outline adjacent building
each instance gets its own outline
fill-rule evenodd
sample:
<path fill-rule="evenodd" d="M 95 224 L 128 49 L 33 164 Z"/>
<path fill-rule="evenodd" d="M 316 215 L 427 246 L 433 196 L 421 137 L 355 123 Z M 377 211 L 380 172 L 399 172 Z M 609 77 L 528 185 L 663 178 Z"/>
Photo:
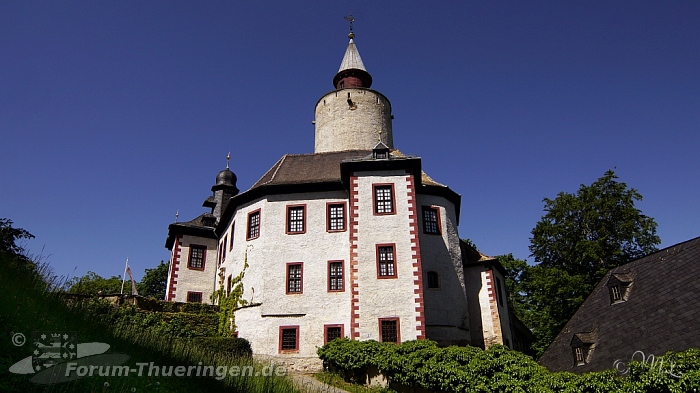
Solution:
<path fill-rule="evenodd" d="M 682 351 L 692 347 L 700 349 L 700 330 L 696 327 L 700 313 L 700 237 L 667 248 L 611 270 L 604 277 L 538 361 L 552 371 L 569 371 L 578 373 L 615 368 L 624 373 L 626 363 L 633 359 L 639 361 L 663 355 L 668 351 Z"/>

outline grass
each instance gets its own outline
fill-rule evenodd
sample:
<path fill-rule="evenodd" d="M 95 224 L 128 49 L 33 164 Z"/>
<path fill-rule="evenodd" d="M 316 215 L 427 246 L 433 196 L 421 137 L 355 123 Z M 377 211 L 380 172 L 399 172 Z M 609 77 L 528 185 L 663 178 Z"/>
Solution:
<path fill-rule="evenodd" d="M 110 327 L 104 324 L 95 316 L 78 307 L 68 307 L 55 289 L 61 283 L 55 278 L 51 278 L 46 264 L 29 264 L 6 254 L 0 253 L 0 285 L 3 289 L 3 298 L 0 302 L 0 330 L 5 335 L 0 341 L 0 391 L 28 393 L 35 392 L 217 392 L 290 393 L 298 391 L 289 378 L 269 374 L 270 366 L 253 362 L 250 358 L 233 357 L 224 353 L 214 353 L 201 349 L 188 340 L 161 336 L 127 326 Z M 30 382 L 32 375 L 21 375 L 9 373 L 9 367 L 16 362 L 31 355 L 33 331 L 76 331 L 78 343 L 99 342 L 110 344 L 109 353 L 128 354 L 130 358 L 125 364 L 138 369 L 137 363 L 153 363 L 158 366 L 184 366 L 211 365 L 231 367 L 252 367 L 252 375 L 234 377 L 229 375 L 220 381 L 210 377 L 148 377 L 130 373 L 128 377 L 101 377 L 96 375 L 72 381 L 48 385 L 38 385 Z M 22 346 L 14 346 L 11 337 L 17 333 L 23 333 L 28 342 Z"/>

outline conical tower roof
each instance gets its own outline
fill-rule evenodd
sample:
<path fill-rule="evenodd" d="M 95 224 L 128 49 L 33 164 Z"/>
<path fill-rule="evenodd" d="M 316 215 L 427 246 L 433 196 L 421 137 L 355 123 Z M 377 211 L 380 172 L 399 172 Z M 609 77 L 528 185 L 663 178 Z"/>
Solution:
<path fill-rule="evenodd" d="M 351 38 L 340 66 L 338 72 L 345 70 L 353 69 L 357 69 L 367 71 L 364 65 L 360 55 L 354 42 L 354 38 Z"/>
<path fill-rule="evenodd" d="M 338 72 L 333 79 L 333 84 L 336 89 L 341 89 L 353 87 L 359 87 L 370 88 L 372 81 L 372 77 L 367 71 L 361 58 L 354 41 L 354 34 L 351 32 L 348 36 L 350 40 Z"/>

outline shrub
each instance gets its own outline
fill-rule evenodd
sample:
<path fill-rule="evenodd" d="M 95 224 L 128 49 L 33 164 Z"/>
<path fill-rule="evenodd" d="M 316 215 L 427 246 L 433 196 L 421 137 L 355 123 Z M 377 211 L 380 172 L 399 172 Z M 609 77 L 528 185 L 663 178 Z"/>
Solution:
<path fill-rule="evenodd" d="M 700 384 L 700 349 L 691 349 L 677 353 L 670 352 L 653 363 L 630 362 L 628 375 L 620 376 L 614 369 L 577 375 L 567 372 L 550 372 L 528 356 L 497 344 L 486 350 L 473 347 L 455 347 L 439 348 L 436 343 L 426 340 L 405 342 L 399 345 L 369 341 L 354 341 L 342 339 L 333 341 L 318 349 L 318 354 L 330 370 L 346 377 L 350 375 L 356 380 L 363 380 L 356 374 L 376 366 L 391 382 L 440 392 L 557 392 L 572 393 L 576 392 L 593 393 L 622 392 L 698 392 Z"/>

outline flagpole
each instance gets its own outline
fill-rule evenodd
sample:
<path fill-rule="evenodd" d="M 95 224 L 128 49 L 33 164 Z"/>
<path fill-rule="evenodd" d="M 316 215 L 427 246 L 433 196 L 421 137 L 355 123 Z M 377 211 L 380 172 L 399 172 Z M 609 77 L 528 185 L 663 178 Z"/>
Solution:
<path fill-rule="evenodd" d="M 127 257 L 126 259 L 124 272 L 123 274 L 123 278 L 122 282 L 121 289 L 120 293 L 123 295 L 123 291 L 125 279 L 126 271 L 128 267 L 128 262 L 129 258 Z"/>

